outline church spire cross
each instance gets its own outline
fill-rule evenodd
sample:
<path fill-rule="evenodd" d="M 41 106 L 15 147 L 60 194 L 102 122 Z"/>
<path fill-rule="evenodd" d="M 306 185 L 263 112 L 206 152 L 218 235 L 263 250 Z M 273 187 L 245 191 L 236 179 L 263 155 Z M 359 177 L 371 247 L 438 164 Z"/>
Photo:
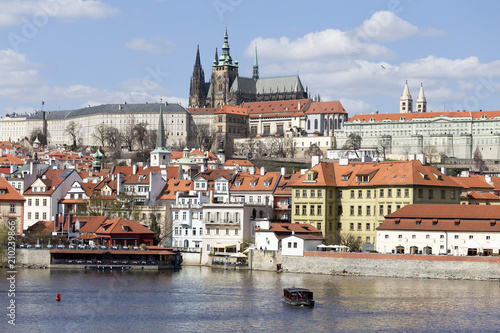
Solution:
<path fill-rule="evenodd" d="M 162 97 L 160 100 L 160 109 L 158 126 L 156 144 L 156 148 L 165 148 L 166 144 L 165 134 L 164 127 L 163 119 L 162 104 Z"/>
<path fill-rule="evenodd" d="M 254 59 L 253 72 L 252 78 L 255 82 L 258 78 L 259 79 L 258 59 L 257 56 L 257 46 L 255 46 L 255 55 Z"/>

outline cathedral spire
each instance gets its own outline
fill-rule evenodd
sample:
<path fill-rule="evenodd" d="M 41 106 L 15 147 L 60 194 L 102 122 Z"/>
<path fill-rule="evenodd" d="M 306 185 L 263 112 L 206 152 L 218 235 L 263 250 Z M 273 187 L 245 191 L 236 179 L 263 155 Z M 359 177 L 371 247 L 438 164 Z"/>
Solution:
<path fill-rule="evenodd" d="M 403 93 L 400 99 L 400 113 L 412 113 L 413 111 L 413 100 L 410 93 L 407 81 L 406 81 Z"/>
<path fill-rule="evenodd" d="M 199 43 L 197 46 L 197 51 L 195 63 L 195 68 L 201 68 L 200 54 L 199 51 Z"/>
<path fill-rule="evenodd" d="M 255 82 L 258 78 L 259 80 L 258 60 L 257 55 L 257 48 L 255 45 L 255 55 L 254 59 L 253 72 L 252 78 Z"/>
<path fill-rule="evenodd" d="M 165 134 L 163 118 L 162 107 L 162 98 L 160 101 L 160 110 L 158 126 L 157 132 L 156 147 L 157 148 L 165 148 L 166 144 Z"/>
<path fill-rule="evenodd" d="M 218 64 L 218 52 L 217 47 L 215 51 L 215 56 L 213 62 L 213 66 L 217 66 Z"/>
<path fill-rule="evenodd" d="M 230 48 L 228 42 L 228 38 L 227 27 L 226 25 L 224 37 L 224 42 L 222 48 L 222 53 L 219 59 L 219 65 L 232 65 L 232 59 L 230 55 Z"/>

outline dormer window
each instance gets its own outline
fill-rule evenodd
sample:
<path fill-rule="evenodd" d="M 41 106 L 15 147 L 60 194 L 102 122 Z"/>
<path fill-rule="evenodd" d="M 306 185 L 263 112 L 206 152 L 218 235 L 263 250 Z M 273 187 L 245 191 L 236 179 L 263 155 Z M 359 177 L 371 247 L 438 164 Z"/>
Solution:
<path fill-rule="evenodd" d="M 251 187 L 255 187 L 256 183 L 256 181 L 251 181 L 250 184 Z"/>
<path fill-rule="evenodd" d="M 267 180 L 264 184 L 265 187 L 269 187 L 270 186 L 270 182 L 268 181 Z"/>
<path fill-rule="evenodd" d="M 236 188 L 237 187 L 241 186 L 241 182 L 240 181 L 236 181 L 235 184 Z"/>
<path fill-rule="evenodd" d="M 125 232 L 130 232 L 131 230 L 129 226 L 122 226 L 122 230 Z"/>
<path fill-rule="evenodd" d="M 307 174 L 307 179 L 308 181 L 312 181 L 313 179 L 313 175 L 311 174 Z"/>

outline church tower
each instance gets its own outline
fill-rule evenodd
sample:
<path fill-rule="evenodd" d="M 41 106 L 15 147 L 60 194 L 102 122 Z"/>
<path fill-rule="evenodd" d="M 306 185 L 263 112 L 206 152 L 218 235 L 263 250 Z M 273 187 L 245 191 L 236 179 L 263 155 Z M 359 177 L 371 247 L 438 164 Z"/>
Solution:
<path fill-rule="evenodd" d="M 406 80 L 404 91 L 400 99 L 400 113 L 412 113 L 413 111 L 413 100 L 410 93 L 407 82 Z"/>
<path fill-rule="evenodd" d="M 203 67 L 202 69 L 200 58 L 199 46 L 198 44 L 195 63 L 190 83 L 189 103 L 189 107 L 193 107 L 196 108 L 205 106 L 206 95 L 205 88 L 205 81 Z"/>
<path fill-rule="evenodd" d="M 253 69 L 253 73 L 252 78 L 255 82 L 256 81 L 259 79 L 258 58 L 257 60 L 257 47 L 255 47 L 255 55 Z"/>
<path fill-rule="evenodd" d="M 238 66 L 237 62 L 233 63 L 228 42 L 227 26 L 225 32 L 221 55 L 217 60 L 217 50 L 216 52 L 216 56 L 213 63 L 212 70 L 210 96 L 207 97 L 207 103 L 211 107 L 219 107 L 228 104 L 230 99 L 230 90 L 233 83 L 238 76 Z"/>
<path fill-rule="evenodd" d="M 417 97 L 416 108 L 416 112 L 427 112 L 427 104 L 423 89 L 423 86 L 421 82 L 421 86 L 418 98 Z"/>
<path fill-rule="evenodd" d="M 157 133 L 156 146 L 154 150 L 150 153 L 151 159 L 151 166 L 159 166 L 164 165 L 168 166 L 170 163 L 170 151 L 166 147 L 165 129 L 164 126 L 162 108 L 162 101 L 160 104 L 160 110 L 158 126 Z"/>

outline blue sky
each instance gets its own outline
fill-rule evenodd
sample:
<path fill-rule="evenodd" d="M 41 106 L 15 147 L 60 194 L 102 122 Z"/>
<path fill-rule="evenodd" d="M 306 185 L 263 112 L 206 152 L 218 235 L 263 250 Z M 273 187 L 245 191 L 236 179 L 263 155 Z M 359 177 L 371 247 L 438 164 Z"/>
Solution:
<path fill-rule="evenodd" d="M 43 110 L 63 110 L 108 103 L 138 103 L 165 100 L 187 106 L 190 79 L 198 43 L 206 79 L 210 76 L 215 49 L 222 47 L 224 30 L 227 23 L 232 57 L 238 59 L 240 76 L 251 76 L 254 47 L 258 48 L 260 77 L 267 77 L 299 74 L 303 83 L 313 95 L 320 94 L 323 100 L 340 100 L 349 114 L 399 112 L 399 101 L 406 79 L 415 102 L 422 82 L 430 111 L 481 110 L 500 110 L 500 55 L 498 42 L 500 1 L 414 1 L 399 0 L 377 1 L 305 1 L 218 0 L 192 1 L 148 0 L 136 1 L 32 0 L 28 1 L 2 0 L 0 6 L 0 114 L 32 112 L 41 108 L 44 100 Z"/>

